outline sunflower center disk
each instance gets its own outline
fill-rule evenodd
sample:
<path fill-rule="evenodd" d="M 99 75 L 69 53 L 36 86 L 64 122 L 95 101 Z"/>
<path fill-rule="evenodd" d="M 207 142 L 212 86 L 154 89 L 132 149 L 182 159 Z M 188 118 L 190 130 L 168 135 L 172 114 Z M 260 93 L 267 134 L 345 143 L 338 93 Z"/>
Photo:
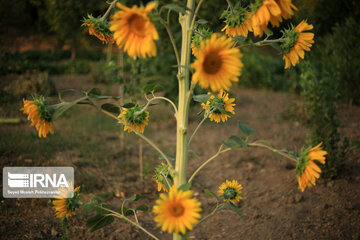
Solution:
<path fill-rule="evenodd" d="M 171 206 L 170 211 L 170 215 L 174 217 L 179 217 L 183 215 L 185 210 L 185 209 L 181 203 L 175 203 Z"/>
<path fill-rule="evenodd" d="M 140 37 L 144 37 L 146 34 L 145 29 L 146 19 L 143 17 L 139 15 L 133 15 L 129 20 L 130 24 L 131 32 L 135 33 L 136 35 Z"/>
<path fill-rule="evenodd" d="M 206 56 L 203 64 L 204 70 L 206 73 L 211 74 L 215 74 L 221 69 L 222 63 L 222 59 L 218 52 L 216 51 L 212 51 L 214 52 L 209 52 Z"/>

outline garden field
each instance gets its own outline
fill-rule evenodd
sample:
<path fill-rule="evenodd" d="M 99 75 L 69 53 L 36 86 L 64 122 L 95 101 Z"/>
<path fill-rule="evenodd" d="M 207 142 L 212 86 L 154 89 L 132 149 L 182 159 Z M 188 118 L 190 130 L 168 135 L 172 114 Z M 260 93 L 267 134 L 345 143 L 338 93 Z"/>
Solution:
<path fill-rule="evenodd" d="M 224 209 L 222 213 L 209 218 L 192 231 L 188 239 L 360 239 L 360 175 L 359 149 L 353 149 L 346 154 L 343 171 L 337 178 L 328 181 L 321 179 L 316 186 L 302 193 L 298 190 L 296 178 L 294 172 L 295 164 L 288 160 L 278 158 L 267 150 L 253 148 L 245 150 L 241 149 L 224 154 L 205 167 L 195 179 L 194 189 L 195 195 L 201 202 L 204 209 L 204 215 L 216 207 L 216 201 L 204 194 L 204 188 L 215 192 L 223 179 L 237 179 L 243 186 L 243 199 L 237 204 L 243 210 L 243 218 L 230 210 Z M 120 207 L 123 199 L 137 193 L 147 196 L 142 202 L 150 206 L 158 196 L 156 184 L 153 179 L 153 169 L 160 161 L 156 152 L 147 144 L 143 142 L 144 181 L 139 180 L 138 151 L 138 139 L 132 134 L 124 133 L 124 147 L 120 148 L 120 131 L 122 127 L 109 117 L 97 114 L 95 109 L 85 106 L 77 106 L 56 122 L 54 128 L 55 134 L 45 139 L 39 139 L 34 129 L 29 127 L 28 123 L 19 111 L 20 102 L 13 102 L 11 107 L 1 107 L 1 116 L 22 117 L 22 124 L 0 126 L 1 166 L 71 166 L 75 168 L 75 178 L 77 185 L 81 185 L 81 197 L 84 202 L 94 199 L 107 202 L 115 209 Z M 221 140 L 233 134 L 237 120 L 248 123 L 257 131 L 256 138 L 271 139 L 271 145 L 278 147 L 287 146 L 293 149 L 299 149 L 306 140 L 306 131 L 297 121 L 287 120 L 289 106 L 301 102 L 299 97 L 292 94 L 242 88 L 236 88 L 233 93 L 237 96 L 235 114 L 228 124 L 215 128 L 215 122 L 206 122 L 191 144 L 191 148 L 199 154 L 200 160 L 190 156 L 188 175 L 192 173 L 202 162 L 216 152 Z M 47 199 L 1 199 L 0 234 L 3 239 L 60 239 L 63 231 Z M 117 219 L 113 224 L 89 234 L 85 225 L 86 217 L 81 212 L 69 220 L 72 239 L 147 239 L 146 235 L 123 221 Z M 145 136 L 152 136 L 155 142 L 170 155 L 174 154 L 175 142 L 174 121 L 170 112 L 166 111 L 171 105 L 159 105 L 151 107 L 150 123 L 145 132 Z M 351 140 L 360 138 L 360 107 L 343 105 L 338 110 L 338 116 L 342 123 L 340 133 Z M 62 75 L 53 79 L 59 90 L 74 87 L 86 90 L 93 85 L 86 76 Z M 154 225 L 152 212 L 148 211 L 139 216 L 142 225 L 163 239 L 170 239 L 170 235 L 163 233 Z M 200 120 L 196 113 L 201 109 L 198 104 L 191 110 L 189 127 L 191 132 Z M 105 90 L 106 86 L 99 84 L 95 85 Z"/>

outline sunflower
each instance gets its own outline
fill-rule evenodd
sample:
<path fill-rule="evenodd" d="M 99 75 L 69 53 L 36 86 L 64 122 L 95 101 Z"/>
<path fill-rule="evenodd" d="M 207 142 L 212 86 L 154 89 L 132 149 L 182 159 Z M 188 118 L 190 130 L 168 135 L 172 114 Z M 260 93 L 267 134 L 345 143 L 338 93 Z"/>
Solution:
<path fill-rule="evenodd" d="M 310 48 L 314 42 L 313 37 L 314 39 L 314 33 L 308 32 L 303 32 L 305 31 L 313 29 L 313 25 L 309 25 L 304 19 L 296 28 L 292 27 L 293 28 L 283 31 L 283 35 L 288 40 L 282 43 L 281 47 L 284 53 L 283 58 L 285 61 L 285 69 L 289 68 L 296 65 L 300 61 L 299 57 L 303 59 L 304 57 L 304 51 L 310 51 Z"/>
<path fill-rule="evenodd" d="M 140 133 L 144 133 L 145 128 L 148 124 L 149 117 L 149 113 L 148 111 L 144 111 L 139 114 L 135 114 L 143 109 L 140 105 L 136 104 L 134 107 L 130 108 L 122 108 L 123 112 L 122 110 L 121 114 L 117 117 L 125 122 L 118 121 L 120 122 L 118 123 L 124 123 L 124 131 L 128 131 L 128 133 L 132 132 L 132 130 L 127 126 L 130 126 Z"/>
<path fill-rule="evenodd" d="M 321 170 L 320 167 L 313 161 L 317 161 L 322 164 L 325 164 L 325 155 L 328 153 L 321 148 L 322 143 L 321 143 L 316 146 L 310 149 L 311 148 L 302 149 L 300 155 L 300 156 L 297 162 L 296 171 L 297 171 L 299 188 L 302 192 L 304 191 L 306 187 L 312 187 L 312 185 L 316 185 L 315 181 L 320 177 Z"/>
<path fill-rule="evenodd" d="M 252 11 L 252 16 L 251 18 L 254 35 L 262 37 L 263 33 L 267 28 L 269 21 L 276 19 L 280 16 L 281 16 L 281 10 L 275 0 L 258 0 L 253 4 L 251 5 Z"/>
<path fill-rule="evenodd" d="M 52 126 L 52 117 L 54 112 L 53 108 L 49 106 L 44 98 L 39 98 L 32 101 L 23 99 L 23 101 L 24 107 L 20 109 L 24 114 L 28 115 L 27 119 L 31 121 L 30 127 L 31 126 L 35 126 L 35 127 L 38 132 L 40 138 L 42 137 L 46 138 L 48 133 L 54 134 L 54 132 Z"/>
<path fill-rule="evenodd" d="M 292 4 L 292 0 L 276 0 L 276 2 L 278 5 L 281 11 L 281 14 L 278 16 L 273 16 L 272 14 L 270 21 L 273 26 L 279 27 L 280 23 L 281 21 L 282 23 L 282 19 L 287 19 L 291 18 L 294 14 L 294 10 L 297 11 L 296 5 Z"/>
<path fill-rule="evenodd" d="M 135 5 L 131 8 L 126 7 L 120 3 L 117 3 L 117 6 L 120 10 L 115 13 L 110 24 L 111 25 L 110 30 L 114 32 L 114 37 L 118 46 L 128 53 L 133 59 L 150 57 L 156 56 L 156 46 L 154 40 L 158 40 L 159 36 L 157 31 L 154 25 L 150 20 L 149 13 L 156 7 L 157 3 L 152 3 L 148 4 L 145 8 L 141 7 L 140 8 Z"/>
<path fill-rule="evenodd" d="M 169 194 L 160 194 L 160 198 L 156 202 L 152 212 L 156 215 L 154 219 L 157 224 L 161 229 L 162 231 L 166 231 L 170 234 L 174 232 L 177 233 L 185 234 L 187 230 L 192 230 L 193 228 L 198 222 L 201 217 L 200 213 L 201 209 L 201 204 L 196 198 L 192 198 L 193 192 L 189 190 L 187 191 L 178 190 L 174 185 L 170 189 Z"/>
<path fill-rule="evenodd" d="M 200 53 L 195 62 L 190 66 L 195 69 L 192 79 L 195 83 L 199 83 L 202 88 L 208 88 L 210 87 L 213 92 L 217 92 L 222 89 L 229 90 L 233 82 L 237 82 L 240 75 L 243 64 L 240 60 L 241 56 L 240 50 L 236 48 L 232 48 L 233 44 L 233 41 L 225 36 L 216 33 L 211 36 L 211 38 L 201 42 L 200 49 Z"/>
<path fill-rule="evenodd" d="M 222 183 L 220 187 L 219 188 L 218 193 L 224 200 L 225 201 L 229 201 L 235 204 L 235 202 L 243 198 L 239 195 L 242 193 L 241 190 L 243 188 L 241 184 L 237 183 L 239 182 L 235 180 L 230 181 L 226 180 L 226 182 Z"/>
<path fill-rule="evenodd" d="M 60 194 L 56 197 L 55 198 L 57 199 L 52 201 L 53 205 L 54 210 L 55 209 L 57 218 L 62 218 L 66 217 L 67 218 L 75 214 L 75 210 L 80 206 L 80 196 L 79 191 L 80 187 L 79 186 L 74 189 L 74 192 L 73 197 L 69 198 L 70 191 L 74 188 L 73 187 L 71 183 L 69 187 L 70 188 L 65 188 L 59 189 Z"/>
<path fill-rule="evenodd" d="M 205 109 L 205 113 L 210 115 L 209 116 L 210 120 L 219 123 L 220 121 L 224 122 L 234 114 L 235 114 L 234 110 L 235 102 L 234 104 L 235 98 L 229 98 L 229 94 L 222 90 L 221 90 L 217 96 L 212 95 L 206 103 L 202 103 L 203 109 Z M 221 109 L 218 109 L 220 105 Z M 212 112 L 209 114 L 210 110 Z"/>

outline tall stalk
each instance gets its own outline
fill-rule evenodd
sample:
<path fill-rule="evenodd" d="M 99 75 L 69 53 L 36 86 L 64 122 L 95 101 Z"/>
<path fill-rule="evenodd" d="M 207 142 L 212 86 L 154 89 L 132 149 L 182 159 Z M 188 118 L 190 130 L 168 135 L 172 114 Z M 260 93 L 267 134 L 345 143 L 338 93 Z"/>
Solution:
<path fill-rule="evenodd" d="M 177 126 L 176 158 L 175 169 L 174 183 L 177 188 L 186 182 L 187 158 L 188 154 L 187 147 L 187 139 L 189 106 L 189 102 L 187 100 L 189 93 L 190 95 L 189 86 L 189 73 L 190 53 L 191 27 L 192 13 L 194 10 L 195 0 L 187 0 L 187 7 L 192 10 L 187 12 L 185 15 L 181 14 L 180 13 L 179 20 L 182 30 L 182 41 L 181 48 L 180 65 L 178 68 L 179 94 L 178 101 Z M 181 240 L 181 235 L 174 233 L 173 236 L 173 240 Z"/>

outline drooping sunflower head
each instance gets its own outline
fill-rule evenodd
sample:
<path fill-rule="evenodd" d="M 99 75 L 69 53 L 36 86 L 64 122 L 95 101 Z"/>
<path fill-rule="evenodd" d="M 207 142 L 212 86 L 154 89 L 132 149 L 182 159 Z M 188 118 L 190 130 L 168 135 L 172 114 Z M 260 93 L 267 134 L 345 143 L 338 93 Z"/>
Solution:
<path fill-rule="evenodd" d="M 229 98 L 229 94 L 222 90 L 221 90 L 218 95 L 212 95 L 206 103 L 202 103 L 203 109 L 205 110 L 205 114 L 209 114 L 209 116 L 210 120 L 219 123 L 220 121 L 224 122 L 234 114 L 235 98 Z M 212 93 L 207 93 L 210 94 Z"/>
<path fill-rule="evenodd" d="M 256 0 L 250 5 L 251 11 L 251 18 L 253 30 L 255 36 L 262 36 L 264 31 L 267 29 L 267 24 L 268 26 L 269 21 L 273 20 L 273 24 L 275 23 L 273 19 L 278 19 L 281 14 L 281 10 L 276 1 L 274 0 Z"/>
<path fill-rule="evenodd" d="M 164 186 L 171 186 L 173 180 L 172 179 L 171 175 L 170 175 L 168 170 L 168 166 L 162 162 L 161 163 L 158 167 L 155 168 L 155 174 L 154 179 L 158 186 L 158 190 L 159 192 L 162 190 L 166 192 L 168 192 L 167 188 Z"/>
<path fill-rule="evenodd" d="M 38 130 L 39 135 L 40 139 L 42 137 L 46 138 L 49 132 L 53 134 L 54 132 L 52 128 L 52 119 L 55 112 L 55 110 L 54 106 L 48 104 L 48 103 L 44 97 L 34 98 L 33 101 L 23 99 L 24 107 L 20 109 L 25 114 L 29 117 L 26 118 L 31 121 L 30 127 L 31 126 L 35 126 L 36 130 Z"/>
<path fill-rule="evenodd" d="M 229 201 L 235 204 L 236 201 L 241 201 L 239 200 L 243 198 L 239 195 L 243 192 L 241 192 L 242 188 L 243 188 L 241 184 L 237 183 L 239 182 L 235 180 L 230 181 L 226 180 L 226 182 L 222 183 L 219 188 L 218 193 L 221 198 L 223 198 L 224 201 Z"/>
<path fill-rule="evenodd" d="M 156 202 L 153 208 L 153 213 L 156 215 L 154 219 L 157 224 L 161 229 L 162 231 L 166 231 L 170 234 L 174 232 L 177 233 L 186 234 L 186 232 L 193 229 L 193 228 L 198 222 L 201 217 L 200 213 L 201 211 L 201 204 L 196 198 L 192 198 L 193 192 L 189 190 L 185 191 L 179 190 L 173 185 L 170 189 L 169 194 L 161 194 L 159 199 Z"/>
<path fill-rule="evenodd" d="M 70 216 L 75 214 L 76 209 L 80 207 L 80 191 L 79 193 L 80 188 L 79 186 L 74 189 L 73 188 L 72 184 L 70 184 L 69 188 L 65 188 L 59 189 L 60 193 L 52 202 L 54 208 L 56 212 L 56 217 L 59 218 L 65 218 L 63 217 L 69 218 Z M 69 197 L 72 190 L 74 190 L 73 195 L 73 197 Z"/>
<path fill-rule="evenodd" d="M 148 124 L 149 116 L 149 112 L 147 111 L 142 111 L 143 107 L 136 103 L 133 107 L 129 108 L 122 108 L 122 111 L 118 118 L 125 122 L 118 121 L 120 122 L 118 123 L 123 123 L 124 125 L 124 131 L 132 132 L 132 129 L 127 126 L 131 126 L 133 128 L 137 131 L 143 133 L 145 129 L 145 126 L 149 125 Z"/>
<path fill-rule="evenodd" d="M 281 44 L 281 46 L 283 53 L 283 58 L 285 61 L 285 69 L 292 67 L 290 65 L 294 66 L 299 62 L 300 58 L 304 59 L 305 51 L 310 51 L 310 48 L 314 42 L 313 38 L 315 33 L 305 32 L 304 31 L 313 29 L 313 25 L 309 25 L 304 19 L 297 27 L 291 26 L 290 28 L 283 31 L 283 37 L 287 40 Z"/>
<path fill-rule="evenodd" d="M 320 143 L 316 146 L 312 148 L 311 147 L 303 148 L 301 149 L 299 158 L 297 160 L 296 170 L 298 177 L 299 190 L 304 191 L 306 187 L 310 187 L 317 184 L 315 182 L 320 176 L 321 172 L 320 168 L 315 161 L 325 165 L 325 156 L 327 152 L 323 150 Z"/>
<path fill-rule="evenodd" d="M 131 9 L 127 7 L 118 2 L 116 6 L 120 9 L 114 15 L 110 24 L 110 30 L 114 32 L 114 37 L 116 42 L 118 46 L 130 55 L 133 59 L 150 57 L 156 56 L 156 49 L 155 40 L 158 40 L 159 36 L 157 31 L 148 14 L 156 7 L 157 3 L 152 3 L 148 4 L 145 8 L 134 5 Z"/>
<path fill-rule="evenodd" d="M 233 40 L 224 36 L 216 33 L 212 34 L 211 38 L 201 42 L 200 47 L 200 53 L 195 61 L 191 66 L 191 67 L 195 69 L 192 79 L 195 83 L 199 83 L 200 86 L 205 89 L 210 88 L 214 92 L 218 92 L 223 89 L 229 90 L 233 82 L 237 82 L 241 73 L 241 69 L 243 65 L 240 59 L 242 55 L 241 56 L 240 50 L 236 48 L 232 48 L 233 44 Z"/>
<path fill-rule="evenodd" d="M 101 40 L 103 44 L 113 43 L 114 41 L 113 35 L 111 31 L 109 30 L 110 26 L 110 25 L 106 19 L 103 19 L 99 17 L 95 19 L 92 15 L 88 15 L 88 18 L 84 18 L 82 26 L 88 27 L 89 35 L 91 35 L 95 36 L 100 40 Z"/>
<path fill-rule="evenodd" d="M 224 11 L 221 16 L 222 19 L 226 19 L 224 21 L 226 25 L 222 30 L 223 32 L 224 30 L 227 35 L 236 36 L 242 36 L 247 37 L 249 31 L 252 31 L 252 27 L 251 23 L 250 14 L 247 9 L 241 6 L 241 2 L 239 1 L 232 10 L 230 7 Z"/>
<path fill-rule="evenodd" d="M 198 27 L 192 37 L 191 47 L 192 49 L 192 54 L 197 57 L 199 55 L 200 51 L 200 46 L 201 42 L 205 40 L 210 38 L 213 33 L 210 29 L 203 27 Z"/>

